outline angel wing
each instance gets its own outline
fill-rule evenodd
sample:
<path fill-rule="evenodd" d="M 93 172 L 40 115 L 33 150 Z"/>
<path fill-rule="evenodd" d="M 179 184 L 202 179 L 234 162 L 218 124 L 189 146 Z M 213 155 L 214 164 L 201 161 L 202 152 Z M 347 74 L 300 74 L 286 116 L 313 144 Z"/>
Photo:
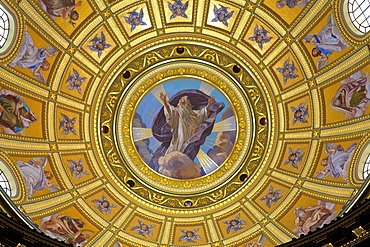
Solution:
<path fill-rule="evenodd" d="M 214 3 L 214 8 L 213 13 L 214 11 L 215 18 L 212 19 L 211 22 L 217 22 L 218 20 L 218 9 L 216 5 Z"/>
<path fill-rule="evenodd" d="M 101 32 L 101 37 L 100 38 L 102 43 L 105 44 L 106 40 L 106 38 L 103 32 Z"/>
<path fill-rule="evenodd" d="M 148 234 L 151 238 L 153 236 L 153 232 L 149 229 L 148 232 Z"/>
<path fill-rule="evenodd" d="M 303 108 L 306 103 L 307 102 L 303 102 L 298 106 L 299 110 L 301 108 Z"/>
<path fill-rule="evenodd" d="M 225 20 L 227 20 L 231 18 L 234 12 L 235 11 L 232 11 L 230 12 L 226 15 Z"/>
<path fill-rule="evenodd" d="M 284 63 L 283 67 L 287 67 L 289 65 L 290 59 L 289 57 Z"/>
<path fill-rule="evenodd" d="M 91 202 L 98 203 L 99 203 L 99 204 L 103 202 L 103 200 L 101 199 L 95 199 Z"/>
<path fill-rule="evenodd" d="M 295 152 L 295 153 L 299 153 L 303 151 L 304 149 L 305 148 L 299 148 L 301 149 L 297 149 Z"/>
<path fill-rule="evenodd" d="M 259 31 L 258 29 L 258 25 L 257 23 L 254 29 L 254 36 L 256 36 L 257 35 Z"/>
<path fill-rule="evenodd" d="M 187 1 L 184 5 L 183 7 L 184 11 L 185 12 L 188 8 L 189 1 Z"/>
<path fill-rule="evenodd" d="M 144 16 L 143 10 L 142 7 L 139 13 L 139 18 L 141 21 Z"/>

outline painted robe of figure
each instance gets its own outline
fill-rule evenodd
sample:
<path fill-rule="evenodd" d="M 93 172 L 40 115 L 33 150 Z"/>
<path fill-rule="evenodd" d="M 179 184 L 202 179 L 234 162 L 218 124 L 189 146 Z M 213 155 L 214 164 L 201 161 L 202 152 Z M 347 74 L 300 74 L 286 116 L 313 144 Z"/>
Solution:
<path fill-rule="evenodd" d="M 354 143 L 346 150 L 345 151 L 341 145 L 337 145 L 333 143 L 328 143 L 327 145 L 326 143 L 326 148 L 325 152 L 328 153 L 328 163 L 331 174 L 333 178 L 337 178 L 340 176 L 344 178 L 346 181 L 346 177 L 348 169 L 348 162 L 350 162 L 350 158 L 353 152 L 357 145 L 357 143 Z"/>
<path fill-rule="evenodd" d="M 198 131 L 198 126 L 202 123 L 208 118 L 208 114 L 207 107 L 203 107 L 202 109 L 198 110 L 193 110 L 189 100 L 187 96 L 184 96 L 180 101 L 177 107 L 169 105 L 169 112 L 165 106 L 164 111 L 167 123 L 171 126 L 172 130 L 172 138 L 169 146 L 167 150 L 166 154 L 174 151 L 178 151 L 183 152 L 183 146 L 187 144 L 190 137 L 194 135 Z"/>
<path fill-rule="evenodd" d="M 0 125 L 5 126 L 3 127 L 8 128 L 12 130 L 5 133 L 14 134 L 20 132 L 25 128 L 30 127 L 30 124 L 35 122 L 37 119 L 36 115 L 32 112 L 25 102 L 19 97 L 17 97 L 11 94 L 5 94 L 8 92 L 4 92 L 4 94 L 1 94 L 2 91 L 0 89 Z"/>
<path fill-rule="evenodd" d="M 342 85 L 337 91 L 335 96 L 330 103 L 331 108 L 340 112 L 346 114 L 346 119 L 351 119 L 363 116 L 367 109 L 370 103 L 370 83 L 369 81 L 370 77 L 368 71 L 364 75 L 359 71 L 352 75 L 348 78 L 342 81 Z"/>
<path fill-rule="evenodd" d="M 35 46 L 33 40 L 31 36 L 28 32 L 25 32 L 25 35 L 23 43 L 21 48 L 17 56 L 9 65 L 9 66 L 13 67 L 17 66 L 21 68 L 24 68 L 35 69 L 41 66 L 42 66 L 45 61 L 46 57 L 48 57 L 48 51 L 44 48 L 40 49 Z"/>
<path fill-rule="evenodd" d="M 199 151 L 200 147 L 205 141 L 206 138 L 212 131 L 217 114 L 226 106 L 222 103 L 213 102 L 207 107 L 211 98 L 211 97 L 198 90 L 182 90 L 171 97 L 168 101 L 168 109 L 164 106 L 159 112 L 153 122 L 152 129 L 153 136 L 159 141 L 162 142 L 161 146 L 156 150 L 149 164 L 150 167 L 157 171 L 159 170 L 158 159 L 161 157 L 171 152 L 178 151 L 186 155 L 193 161 Z M 178 106 L 179 102 L 185 100 L 190 104 L 186 111 L 179 110 Z"/>
<path fill-rule="evenodd" d="M 54 184 L 48 181 L 48 178 L 50 178 L 50 172 L 48 172 L 49 175 L 45 174 L 45 170 L 44 169 L 47 163 L 47 158 L 36 158 L 27 162 L 21 161 L 17 161 L 16 164 L 18 167 L 24 178 L 27 190 L 28 190 L 28 197 L 31 198 L 33 194 L 34 194 L 36 190 L 42 190 L 45 188 L 52 192 L 61 190 Z"/>
<path fill-rule="evenodd" d="M 69 216 L 65 215 L 60 215 L 56 214 L 54 215 L 45 217 L 41 223 L 42 229 L 44 229 L 49 236 L 60 239 L 65 240 L 67 244 L 80 244 L 77 246 L 83 246 L 86 242 L 90 235 L 82 233 L 91 230 L 83 230 L 79 229 L 84 226 L 84 222 L 80 219 L 75 219 Z"/>

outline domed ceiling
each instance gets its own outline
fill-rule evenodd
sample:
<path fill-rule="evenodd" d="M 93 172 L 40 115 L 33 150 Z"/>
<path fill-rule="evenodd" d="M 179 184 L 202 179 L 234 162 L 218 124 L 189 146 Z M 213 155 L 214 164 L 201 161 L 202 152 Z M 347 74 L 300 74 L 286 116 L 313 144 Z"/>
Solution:
<path fill-rule="evenodd" d="M 370 92 L 369 35 L 358 35 L 343 14 L 346 8 L 341 1 L 240 0 L 226 1 L 209 0 L 95 1 L 40 0 L 36 1 L 1 1 L 15 20 L 14 40 L 2 56 L 0 72 L 0 157 L 13 185 L 12 201 L 48 235 L 78 246 L 233 246 L 276 246 L 330 222 L 356 194 L 364 183 L 363 164 L 358 161 L 365 153 L 368 141 Z"/>

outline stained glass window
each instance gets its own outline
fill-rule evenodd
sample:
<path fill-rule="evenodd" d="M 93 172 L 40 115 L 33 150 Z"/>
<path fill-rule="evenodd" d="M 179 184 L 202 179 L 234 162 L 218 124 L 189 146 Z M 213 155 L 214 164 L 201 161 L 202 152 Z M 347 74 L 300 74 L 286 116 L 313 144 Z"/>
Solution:
<path fill-rule="evenodd" d="M 9 35 L 9 18 L 8 16 L 1 7 L 1 4 L 0 7 L 0 47 L 1 49 L 4 45 Z"/>
<path fill-rule="evenodd" d="M 363 33 L 367 33 L 370 29 L 370 0 L 349 0 L 348 3 L 348 10 L 350 18 L 353 24 L 359 31 Z"/>
<path fill-rule="evenodd" d="M 370 172 L 370 154 L 369 154 L 366 161 L 365 162 L 363 171 L 363 175 L 364 179 L 366 179 Z"/>
<path fill-rule="evenodd" d="M 11 188 L 9 182 L 7 178 L 2 170 L 0 170 L 0 187 L 2 187 L 2 188 L 10 198 L 11 195 Z"/>

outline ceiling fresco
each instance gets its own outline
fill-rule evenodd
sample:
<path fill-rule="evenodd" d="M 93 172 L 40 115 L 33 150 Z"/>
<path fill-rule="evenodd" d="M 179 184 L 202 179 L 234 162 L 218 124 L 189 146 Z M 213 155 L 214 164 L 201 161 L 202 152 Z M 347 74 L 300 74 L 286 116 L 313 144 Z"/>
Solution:
<path fill-rule="evenodd" d="M 275 246 L 312 231 L 333 220 L 356 194 L 365 181 L 361 173 L 360 157 L 368 153 L 370 100 L 369 34 L 360 36 L 347 25 L 342 1 L 240 0 L 155 0 L 151 1 L 85 0 L 79 1 L 53 0 L 5 1 L 0 2 L 15 18 L 14 42 L 0 57 L 0 168 L 14 176 L 12 201 L 47 235 L 78 246 Z"/>

